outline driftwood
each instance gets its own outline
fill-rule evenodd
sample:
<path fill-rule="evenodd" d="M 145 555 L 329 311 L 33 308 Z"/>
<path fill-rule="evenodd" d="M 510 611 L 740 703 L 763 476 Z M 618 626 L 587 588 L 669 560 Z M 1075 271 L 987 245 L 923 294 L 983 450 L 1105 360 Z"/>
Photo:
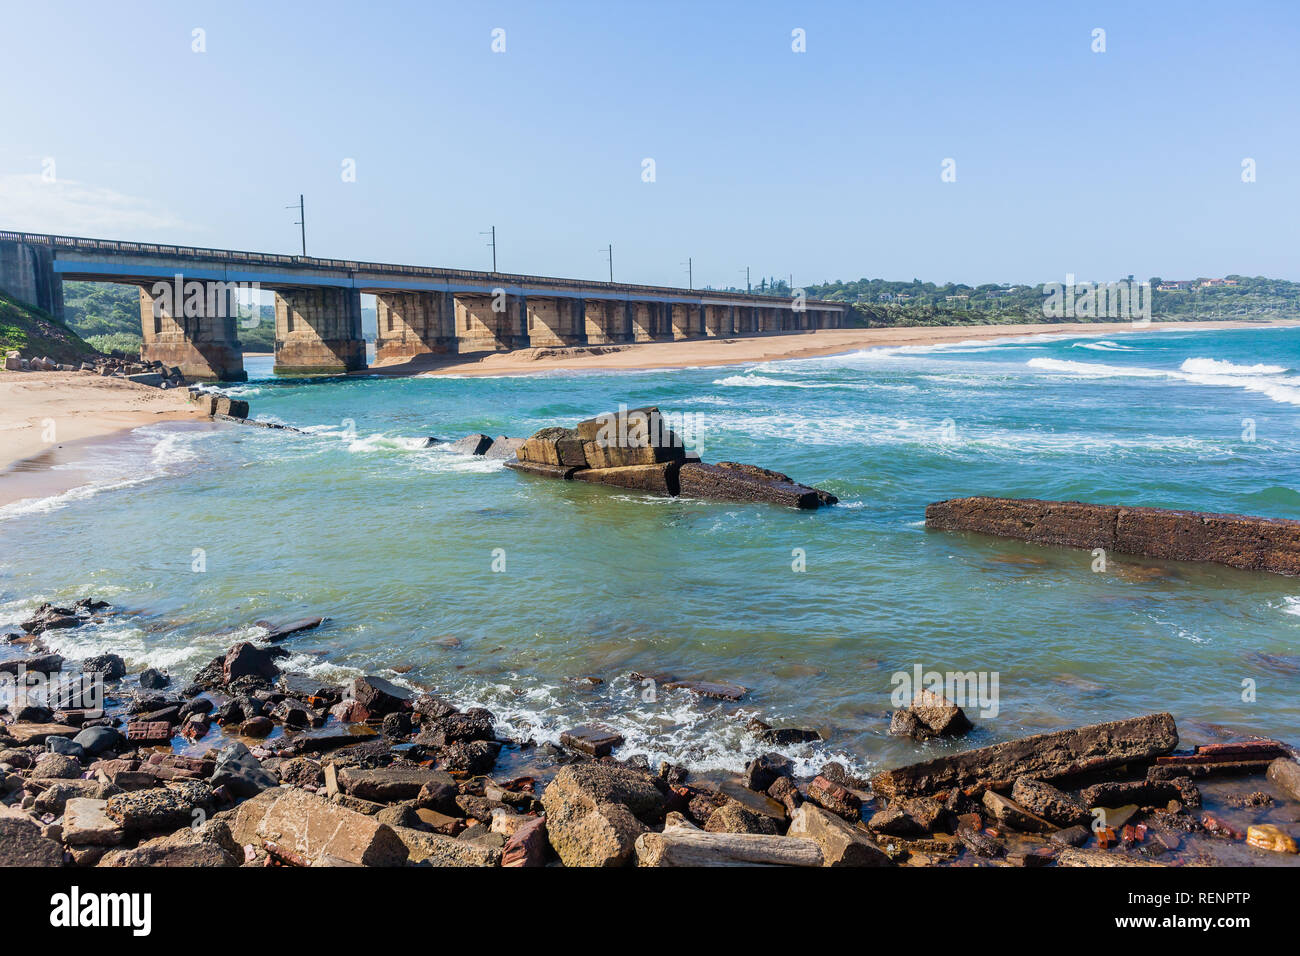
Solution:
<path fill-rule="evenodd" d="M 878 773 L 871 779 L 874 794 L 889 798 L 921 796 L 956 787 L 969 787 L 979 782 L 998 789 L 1011 784 L 1016 778 L 1026 775 L 1046 780 L 1109 768 L 1132 762 L 1148 761 L 1174 750 L 1179 739 L 1173 716 L 1163 713 L 1027 737 Z"/>
<path fill-rule="evenodd" d="M 649 832 L 638 836 L 635 845 L 637 865 L 661 867 L 782 865 L 787 866 L 820 867 L 824 864 L 821 848 L 812 839 L 754 834 L 716 833 L 673 826 L 662 833 Z"/>

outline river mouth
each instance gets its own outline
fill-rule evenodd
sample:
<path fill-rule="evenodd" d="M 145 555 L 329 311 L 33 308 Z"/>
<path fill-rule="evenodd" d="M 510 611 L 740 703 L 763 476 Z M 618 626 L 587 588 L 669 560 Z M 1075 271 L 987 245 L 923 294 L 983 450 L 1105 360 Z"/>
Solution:
<path fill-rule="evenodd" d="M 1281 577 L 1115 556 L 1101 574 L 1087 552 L 924 531 L 924 505 L 949 496 L 984 493 L 1104 501 L 1300 517 L 1299 432 L 1289 416 L 1288 369 L 1300 366 L 1300 335 L 1290 329 L 1125 334 L 1122 349 L 1087 348 L 1107 339 L 1014 340 L 891 350 L 739 368 L 492 378 L 353 379 L 319 383 L 255 380 L 225 390 L 250 402 L 253 416 L 298 427 L 306 433 L 173 422 L 139 430 L 107 452 L 116 472 L 83 457 L 74 465 L 101 483 L 93 494 L 56 493 L 0 515 L 0 625 L 16 622 L 40 600 L 65 601 L 91 594 L 143 613 L 48 638 L 53 649 L 72 659 L 111 649 L 134 669 L 154 665 L 187 677 L 241 637 L 258 637 L 252 621 L 326 615 L 326 627 L 287 640 L 296 667 L 331 681 L 370 672 L 494 711 L 505 735 L 552 744 L 573 724 L 595 721 L 616 727 L 627 740 L 617 755 L 684 764 L 701 773 L 733 773 L 766 749 L 750 722 L 817 731 L 823 742 L 777 747 L 808 774 L 832 759 L 856 774 L 1021 735 L 1155 711 L 1174 712 L 1187 745 L 1223 739 L 1199 727 L 1294 738 L 1300 585 Z M 756 462 L 833 491 L 842 503 L 817 512 L 664 498 L 518 476 L 496 463 L 426 447 L 427 436 L 523 435 L 624 404 L 699 415 L 706 459 Z M 917 743 L 887 734 L 897 676 L 916 669 L 998 675 L 997 714 L 967 706 L 976 727 L 964 740 Z M 744 686 L 740 701 L 717 701 L 682 690 L 647 690 L 632 674 L 665 673 Z M 1256 421 L 1255 439 L 1242 440 L 1244 418 Z M 1243 681 L 1254 681 L 1255 701 L 1242 701 Z"/>

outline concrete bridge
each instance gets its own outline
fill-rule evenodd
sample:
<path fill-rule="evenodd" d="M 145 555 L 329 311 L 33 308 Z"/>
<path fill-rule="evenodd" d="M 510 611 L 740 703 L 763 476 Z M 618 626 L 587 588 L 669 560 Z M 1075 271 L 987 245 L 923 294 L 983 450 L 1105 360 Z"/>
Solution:
<path fill-rule="evenodd" d="M 288 375 L 337 374 L 366 368 L 366 349 L 361 326 L 361 294 L 376 296 L 378 318 L 377 359 L 409 359 L 425 353 L 463 354 L 533 347 L 573 346 L 756 335 L 842 327 L 848 308 L 844 303 L 577 280 L 0 231 L 0 290 L 63 319 L 63 279 L 130 284 L 140 287 L 143 358 L 179 367 L 187 379 L 228 381 L 245 379 L 235 298 L 240 288 L 270 289 L 275 295 L 275 371 Z"/>

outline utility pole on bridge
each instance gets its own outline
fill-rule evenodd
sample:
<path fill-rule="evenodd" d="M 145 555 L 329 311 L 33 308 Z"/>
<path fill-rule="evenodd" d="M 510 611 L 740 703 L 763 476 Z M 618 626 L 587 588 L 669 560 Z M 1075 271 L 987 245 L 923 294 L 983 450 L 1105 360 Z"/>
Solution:
<path fill-rule="evenodd" d="M 612 242 L 605 249 L 599 250 L 607 255 L 609 264 L 609 280 L 611 284 L 614 280 L 613 274 L 612 251 Z"/>
<path fill-rule="evenodd" d="M 492 248 L 493 265 L 492 272 L 497 273 L 497 259 L 496 250 L 495 227 L 494 225 L 490 227 L 490 232 L 481 232 L 480 235 L 490 235 L 491 239 L 488 245 Z"/>
<path fill-rule="evenodd" d="M 302 257 L 306 258 L 305 233 L 305 207 L 303 194 L 300 194 L 299 204 L 286 206 L 285 208 L 290 209 L 297 208 L 301 218 L 295 223 L 301 226 Z"/>
<path fill-rule="evenodd" d="M 693 257 L 688 257 L 688 260 L 683 264 L 687 266 L 688 274 L 688 290 L 693 289 Z"/>

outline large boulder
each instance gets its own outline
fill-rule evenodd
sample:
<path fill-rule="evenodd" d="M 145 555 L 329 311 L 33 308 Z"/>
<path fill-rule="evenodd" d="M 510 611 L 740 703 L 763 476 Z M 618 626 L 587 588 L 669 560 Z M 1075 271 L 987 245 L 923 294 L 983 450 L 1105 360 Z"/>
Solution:
<path fill-rule="evenodd" d="M 367 815 L 351 810 L 324 797 L 296 788 L 283 787 L 266 791 L 236 808 L 227 821 L 232 837 L 241 845 L 264 847 L 270 843 L 312 865 L 399 866 L 405 863 L 409 854 L 407 846 L 393 828 Z"/>
<path fill-rule="evenodd" d="M 144 841 L 133 849 L 114 850 L 103 857 L 98 865 L 102 867 L 237 867 L 245 861 L 242 849 L 231 837 L 224 823 L 213 820 L 199 827 L 184 827 L 174 833 Z"/>
<path fill-rule="evenodd" d="M 483 456 L 492 447 L 493 439 L 485 434 L 475 433 L 446 445 L 446 451 L 473 456 Z"/>
<path fill-rule="evenodd" d="M 454 838 L 440 834 L 426 832 L 402 826 L 396 826 L 392 828 L 408 851 L 408 865 L 421 865 L 437 867 L 492 867 L 501 864 L 502 850 L 497 847 L 473 841 Z"/>
<path fill-rule="evenodd" d="M 1012 799 L 1032 813 L 1051 822 L 1060 828 L 1090 824 L 1092 816 L 1087 807 L 1061 790 L 1043 781 L 1027 776 L 1016 778 L 1011 795 Z"/>
<path fill-rule="evenodd" d="M 229 683 L 241 677 L 255 677 L 273 681 L 281 672 L 275 661 L 276 657 L 283 656 L 269 649 L 259 647 L 249 642 L 242 642 L 235 645 L 227 652 L 223 665 L 224 682 Z"/>
<path fill-rule="evenodd" d="M 910 706 L 894 713 L 891 719 L 890 734 L 897 736 L 909 736 L 922 741 L 937 736 L 959 736 L 972 729 L 972 724 L 962 709 L 940 693 L 921 688 L 914 696 Z"/>
<path fill-rule="evenodd" d="M 757 813 L 735 800 L 729 800 L 711 813 L 704 828 L 707 832 L 723 833 L 766 834 L 775 835 L 780 832 L 775 820 L 766 814 Z"/>
<path fill-rule="evenodd" d="M 661 818 L 666 806 L 665 797 L 648 775 L 620 767 L 595 762 L 564 766 L 543 792 L 542 802 L 546 815 L 548 840 L 565 866 L 621 866 L 630 862 L 637 837 L 648 829 L 642 821 Z"/>
<path fill-rule="evenodd" d="M 344 767 L 337 771 L 338 783 L 346 793 L 364 799 L 382 803 L 417 799 L 427 786 L 431 792 L 440 787 L 455 786 L 449 774 L 439 770 L 415 765 L 367 769 Z"/>
<path fill-rule="evenodd" d="M 520 463 L 532 463 L 559 468 L 588 468 L 582 440 L 575 429 L 559 427 L 548 427 L 540 430 L 524 441 L 517 451 L 516 456 Z"/>
<path fill-rule="evenodd" d="M 484 453 L 484 458 L 498 460 L 505 460 L 516 457 L 519 450 L 524 443 L 525 439 L 502 436 L 498 436 Z"/>
<path fill-rule="evenodd" d="M 781 479 L 787 476 L 768 477 L 754 466 L 739 466 L 734 463 L 709 464 L 687 460 L 678 471 L 678 482 L 681 496 L 702 499 L 774 504 L 802 509 L 814 509 L 824 504 L 823 495 L 813 488 Z"/>
<path fill-rule="evenodd" d="M 821 847 L 825 865 L 835 867 L 866 866 L 888 866 L 893 864 L 888 854 L 875 843 L 867 833 L 824 809 L 806 803 L 793 810 L 787 836 L 809 838 Z"/>
<path fill-rule="evenodd" d="M 238 799 L 251 797 L 262 791 L 280 785 L 276 775 L 262 767 L 260 762 L 243 743 L 233 742 L 222 750 L 216 760 L 215 768 L 210 782 L 214 788 L 223 787 L 233 796 Z"/>
<path fill-rule="evenodd" d="M 121 827 L 106 815 L 107 801 L 87 798 L 74 798 L 68 800 L 65 805 L 62 828 L 64 842 L 71 846 L 112 846 L 122 842 L 124 833 Z"/>
<path fill-rule="evenodd" d="M 378 676 L 369 675 L 353 679 L 349 686 L 349 697 L 362 706 L 369 714 L 379 716 L 407 708 L 414 695 L 411 691 Z"/>
<path fill-rule="evenodd" d="M 124 793 L 110 797 L 105 808 L 106 815 L 123 829 L 132 833 L 169 831 L 188 826 L 196 819 L 196 811 L 205 814 L 211 811 L 212 791 L 206 783 L 186 782 L 170 787 L 160 787 Z"/>

